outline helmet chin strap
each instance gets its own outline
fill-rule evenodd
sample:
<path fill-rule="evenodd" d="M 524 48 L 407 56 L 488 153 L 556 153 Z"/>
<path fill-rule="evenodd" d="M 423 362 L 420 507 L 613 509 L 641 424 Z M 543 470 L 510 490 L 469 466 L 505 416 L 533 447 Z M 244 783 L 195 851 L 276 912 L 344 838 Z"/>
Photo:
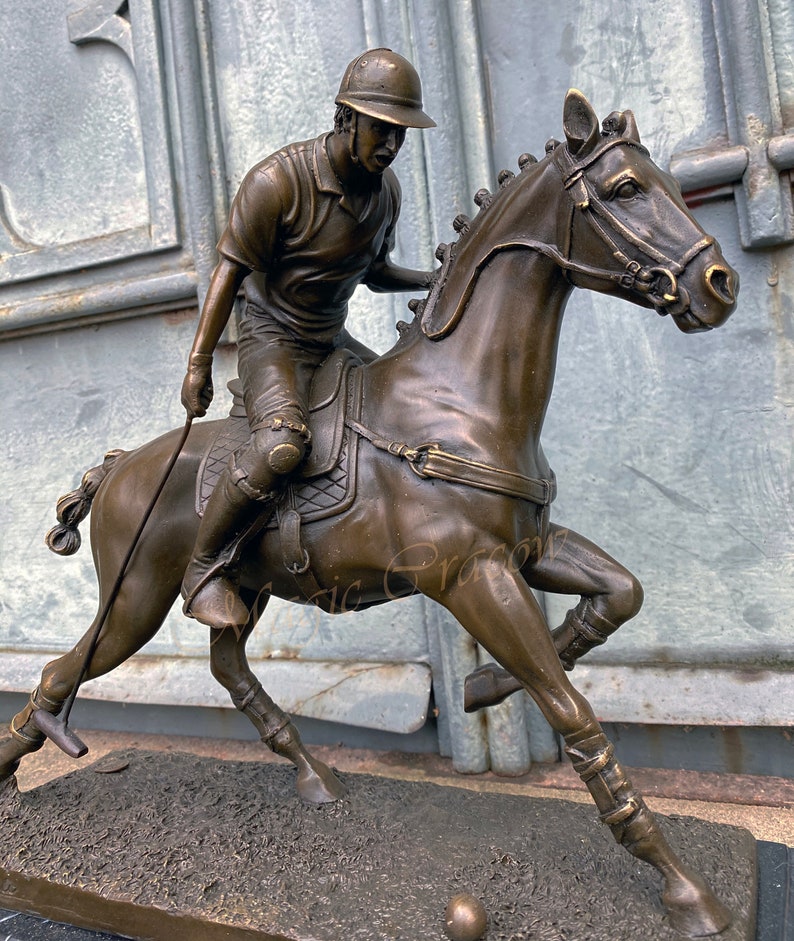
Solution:
<path fill-rule="evenodd" d="M 358 125 L 357 114 L 355 110 L 351 109 L 351 121 L 349 133 L 348 149 L 351 161 L 354 166 L 358 166 L 360 162 L 359 158 L 356 152 L 357 126 Z"/>

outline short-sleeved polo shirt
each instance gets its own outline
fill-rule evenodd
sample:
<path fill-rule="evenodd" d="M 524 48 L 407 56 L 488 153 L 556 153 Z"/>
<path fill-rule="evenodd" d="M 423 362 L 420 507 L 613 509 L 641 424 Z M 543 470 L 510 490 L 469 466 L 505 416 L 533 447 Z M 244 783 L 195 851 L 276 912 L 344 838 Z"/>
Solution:
<path fill-rule="evenodd" d="M 253 167 L 246 176 L 232 204 L 229 221 L 217 247 L 221 255 L 252 270 L 245 282 L 246 299 L 254 312 L 262 311 L 303 339 L 317 343 L 329 343 L 343 327 L 348 308 L 348 302 L 358 284 L 366 282 L 369 269 L 376 260 L 383 259 L 394 246 L 394 231 L 400 208 L 400 185 L 390 167 L 380 177 L 374 176 L 370 199 L 356 216 L 331 165 L 327 149 L 328 133 L 314 140 L 289 145 Z"/>

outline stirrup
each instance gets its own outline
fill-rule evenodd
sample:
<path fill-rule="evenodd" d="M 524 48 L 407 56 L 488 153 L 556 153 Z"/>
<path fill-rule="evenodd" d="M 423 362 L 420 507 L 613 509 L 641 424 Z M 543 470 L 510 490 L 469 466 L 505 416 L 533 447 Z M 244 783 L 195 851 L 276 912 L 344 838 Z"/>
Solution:
<path fill-rule="evenodd" d="M 210 581 L 219 576 L 225 567 L 225 561 L 217 560 L 205 569 L 191 589 L 186 590 L 185 586 L 184 575 L 181 587 L 181 594 L 184 601 L 182 608 L 182 613 L 187 617 L 193 617 L 190 613 L 190 607 L 195 597 L 206 585 Z M 189 568 L 193 561 L 192 559 L 187 568 Z"/>
<path fill-rule="evenodd" d="M 217 630 L 232 628 L 237 631 L 243 629 L 250 619 L 251 611 L 240 596 L 236 570 L 228 571 L 229 566 L 215 563 L 209 571 L 201 574 L 196 584 L 186 594 L 183 611 L 186 616 Z M 202 598 L 202 593 L 206 593 L 208 597 Z"/>

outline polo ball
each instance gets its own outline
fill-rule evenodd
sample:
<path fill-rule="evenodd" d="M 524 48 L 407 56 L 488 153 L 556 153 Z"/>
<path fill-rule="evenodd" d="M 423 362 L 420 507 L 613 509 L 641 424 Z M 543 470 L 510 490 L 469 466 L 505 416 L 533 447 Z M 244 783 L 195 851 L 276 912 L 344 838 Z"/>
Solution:
<path fill-rule="evenodd" d="M 446 908 L 445 919 L 445 930 L 451 941 L 479 941 L 485 933 L 487 925 L 487 913 L 482 903 L 469 893 L 462 893 L 451 898 Z"/>

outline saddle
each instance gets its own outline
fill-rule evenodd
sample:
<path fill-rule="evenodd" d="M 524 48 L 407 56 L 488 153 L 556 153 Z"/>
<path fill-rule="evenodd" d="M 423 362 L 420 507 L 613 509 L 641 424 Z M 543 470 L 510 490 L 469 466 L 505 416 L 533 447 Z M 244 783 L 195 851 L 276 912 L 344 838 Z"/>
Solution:
<path fill-rule="evenodd" d="M 361 361 L 348 350 L 334 350 L 317 370 L 313 378 L 309 399 L 309 424 L 312 435 L 312 447 L 306 459 L 285 489 L 278 503 L 277 511 L 266 526 L 276 529 L 289 511 L 300 516 L 302 522 L 307 523 L 333 516 L 349 508 L 355 498 L 358 436 L 348 432 L 345 423 L 347 418 L 357 418 L 360 410 L 360 383 L 353 367 Z M 251 436 L 243 401 L 242 386 L 238 378 L 227 384 L 234 400 L 229 415 L 208 447 L 199 468 L 196 490 L 196 513 L 202 517 L 208 500 L 223 470 L 227 467 L 231 453 L 243 446 Z"/>

